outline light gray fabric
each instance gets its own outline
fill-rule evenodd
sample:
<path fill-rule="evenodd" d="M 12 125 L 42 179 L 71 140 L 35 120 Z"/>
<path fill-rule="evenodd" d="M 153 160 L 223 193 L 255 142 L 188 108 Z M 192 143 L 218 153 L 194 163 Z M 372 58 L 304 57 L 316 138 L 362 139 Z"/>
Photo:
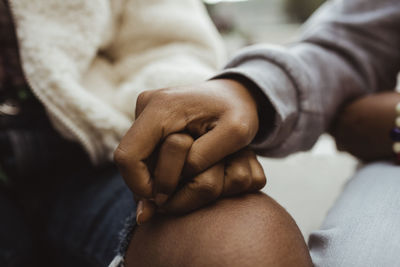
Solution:
<path fill-rule="evenodd" d="M 327 2 L 306 24 L 301 41 L 285 48 L 267 45 L 258 45 L 241 50 L 228 64 L 225 71 L 219 77 L 233 74 L 245 76 L 257 85 L 269 99 L 276 111 L 276 125 L 262 125 L 262 127 L 273 129 L 252 147 L 260 154 L 267 156 L 284 156 L 292 152 L 309 149 L 317 139 L 330 125 L 339 107 L 351 99 L 379 90 L 392 90 L 395 86 L 397 73 L 400 69 L 400 0 L 336 0 Z"/>
<path fill-rule="evenodd" d="M 329 212 L 321 229 L 311 234 L 309 242 L 311 255 L 315 266 L 332 267 L 350 266 L 371 267 L 399 266 L 400 252 L 400 166 L 385 162 L 380 162 L 367 165 L 360 169 L 345 187 L 343 192 Z"/>

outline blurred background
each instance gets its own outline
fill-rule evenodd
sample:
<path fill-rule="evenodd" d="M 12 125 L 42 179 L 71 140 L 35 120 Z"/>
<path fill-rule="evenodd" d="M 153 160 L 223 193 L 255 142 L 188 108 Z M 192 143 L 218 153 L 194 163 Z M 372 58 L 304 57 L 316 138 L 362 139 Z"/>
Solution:
<path fill-rule="evenodd" d="M 260 42 L 267 42 L 280 44 L 289 42 L 295 39 L 299 31 L 300 25 L 326 0 L 204 0 L 209 11 L 217 27 L 224 37 L 227 42 L 229 52 L 232 52 L 239 47 Z"/>
<path fill-rule="evenodd" d="M 263 190 L 278 201 L 294 218 L 298 224 L 304 236 L 307 240 L 311 231 L 318 229 L 329 209 L 332 205 L 346 182 L 354 172 L 358 165 L 357 160 L 348 154 L 337 151 L 333 139 L 327 135 L 323 135 L 311 151 L 304 153 L 298 153 L 284 159 L 274 159 L 260 158 L 267 176 L 268 184 Z M 262 42 L 281 44 L 289 43 L 296 40 L 301 30 L 301 25 L 324 0 L 228 0 L 224 1 L 212 0 L 204 0 L 215 23 L 223 36 L 229 54 L 244 46 Z"/>

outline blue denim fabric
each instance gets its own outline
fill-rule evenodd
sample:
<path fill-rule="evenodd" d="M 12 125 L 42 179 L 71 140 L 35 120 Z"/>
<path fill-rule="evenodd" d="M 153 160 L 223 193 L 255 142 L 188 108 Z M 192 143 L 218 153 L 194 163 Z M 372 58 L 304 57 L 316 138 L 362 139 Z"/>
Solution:
<path fill-rule="evenodd" d="M 345 186 L 343 191 L 329 212 L 321 228 L 311 234 L 309 241 L 310 252 L 313 260 L 314 266 L 319 267 L 362 267 L 376 267 L 399 266 L 400 238 L 400 166 L 389 162 L 374 162 L 363 166 Z"/>
<path fill-rule="evenodd" d="M 38 184 L 23 188 L 18 188 L 16 193 L 0 192 L 0 212 L 1 216 L 0 239 L 0 266 L 71 266 L 75 267 L 86 266 L 107 266 L 118 253 L 121 245 L 120 231 L 125 227 L 125 221 L 134 214 L 136 207 L 131 193 L 124 183 L 115 167 L 110 166 L 102 169 L 95 169 L 90 167 L 76 171 L 62 177 L 49 177 L 45 179 L 38 179 Z"/>
<path fill-rule="evenodd" d="M 4 191 L 0 191 L 0 212 L 1 216 L 0 233 L 0 266 L 29 266 L 33 258 L 33 246 L 31 234 L 26 223 L 24 221 L 24 215 L 19 208 L 16 202 L 12 200 L 10 196 Z"/>

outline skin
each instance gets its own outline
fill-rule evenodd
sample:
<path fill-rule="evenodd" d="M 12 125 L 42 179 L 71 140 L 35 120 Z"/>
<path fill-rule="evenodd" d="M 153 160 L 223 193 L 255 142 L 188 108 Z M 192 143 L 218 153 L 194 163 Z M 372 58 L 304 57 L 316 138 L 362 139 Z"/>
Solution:
<path fill-rule="evenodd" d="M 340 114 L 332 131 L 332 133 L 336 140 L 339 149 L 348 151 L 355 156 L 365 161 L 369 161 L 382 159 L 393 158 L 394 156 L 392 149 L 393 141 L 389 138 L 389 133 L 395 125 L 395 120 L 396 116 L 395 107 L 400 101 L 400 94 L 395 92 L 383 92 L 358 99 L 346 106 Z"/>
<path fill-rule="evenodd" d="M 149 220 L 157 209 L 161 212 L 173 214 L 182 214 L 202 207 L 221 197 L 260 190 L 265 184 L 265 175 L 253 152 L 244 148 L 255 138 L 259 125 L 256 99 L 249 88 L 238 82 L 226 79 L 208 81 L 196 86 L 163 89 L 143 92 L 138 98 L 136 108 L 136 120 L 121 142 L 113 156 L 128 186 L 139 200 L 137 222 L 141 224 Z"/>
<path fill-rule="evenodd" d="M 177 214 L 181 214 L 193 211 L 215 201 L 219 198 L 258 191 L 264 187 L 266 183 L 266 179 L 261 165 L 258 161 L 254 152 L 248 149 L 243 149 L 221 161 L 221 162 L 203 172 L 192 179 L 184 183 L 177 192 L 171 194 L 165 202 L 159 202 L 156 197 L 155 201 L 142 199 L 138 202 L 137 217 L 137 223 L 142 224 L 151 219 L 156 211 L 162 213 Z M 170 176 L 165 176 L 165 182 L 169 185 L 173 184 L 170 188 L 172 193 L 180 179 L 178 172 L 175 180 Z M 157 184 L 161 182 L 157 180 L 157 170 L 154 176 L 155 189 Z M 165 166 L 173 168 L 173 163 Z M 171 157 L 164 157 L 171 160 Z"/>
<path fill-rule="evenodd" d="M 249 193 L 261 189 L 265 184 L 265 175 L 253 152 L 245 147 L 254 139 L 258 129 L 258 113 L 256 99 L 251 90 L 241 83 L 229 80 L 216 80 L 205 82 L 201 86 L 163 89 L 144 93 L 138 98 L 136 114 L 137 119 L 122 141 L 115 154 L 115 159 L 127 184 L 138 199 L 137 222 L 141 225 L 136 228 L 126 255 L 126 266 L 279 266 L 312 266 L 308 249 L 296 224 L 287 212 L 269 197 L 261 193 L 255 194 Z M 153 215 L 156 219 L 150 220 Z"/>
<path fill-rule="evenodd" d="M 259 119 L 256 99 L 251 89 L 241 82 L 225 79 L 205 82 L 195 87 L 169 88 L 145 92 L 138 98 L 136 113 L 137 119 L 121 142 L 115 153 L 115 160 L 127 184 L 139 200 L 137 222 L 142 225 L 136 229 L 127 252 L 126 266 L 312 266 L 308 251 L 300 232 L 292 219 L 275 201 L 262 194 L 242 194 L 260 189 L 265 183 L 265 176 L 252 151 L 244 149 L 254 138 L 258 130 Z M 357 100 L 344 108 L 332 130 L 339 148 L 345 149 L 366 161 L 391 156 L 391 143 L 388 133 L 393 126 L 395 116 L 394 107 L 400 100 L 399 94 L 383 93 Z M 149 221 L 152 216 L 156 216 L 155 220 Z M 186 214 L 177 217 L 173 214 Z M 228 196 L 241 195 L 233 198 Z"/>
<path fill-rule="evenodd" d="M 244 103 L 240 103 L 243 86 L 227 81 L 218 81 L 210 85 L 204 84 L 206 95 L 191 96 L 192 91 L 169 89 L 155 92 L 155 95 L 144 95 L 138 103 L 138 116 L 144 113 L 152 102 L 169 106 L 172 112 L 163 111 L 157 122 L 161 125 L 158 135 L 150 136 L 144 118 L 140 124 L 133 127 L 116 155 L 117 161 L 125 172 L 124 177 L 134 192 L 139 192 L 142 199 L 140 209 L 146 221 L 154 215 L 155 205 L 149 199 L 156 197 L 158 192 L 164 192 L 168 197 L 159 207 L 165 214 L 156 214 L 156 218 L 136 229 L 127 252 L 126 266 L 312 266 L 309 253 L 299 230 L 290 216 L 274 201 L 264 194 L 248 194 L 230 198 L 228 196 L 256 190 L 258 183 L 252 184 L 260 168 L 251 169 L 251 165 L 257 162 L 252 152 L 248 150 L 240 150 L 254 137 L 258 121 L 254 98 L 247 92 Z M 394 124 L 395 115 L 394 108 L 400 100 L 399 93 L 387 92 L 369 96 L 355 101 L 343 109 L 332 131 L 337 141 L 338 146 L 365 160 L 384 158 L 392 156 L 391 146 L 393 142 L 387 137 Z M 223 131 L 229 132 L 230 126 L 235 125 L 233 117 L 227 120 L 222 119 L 226 111 L 243 105 L 243 111 L 250 108 L 254 117 L 243 117 L 240 121 L 250 120 L 254 122 L 246 125 L 247 131 L 240 131 L 232 143 L 224 136 Z M 141 144 L 131 141 L 143 130 L 152 144 L 152 150 L 144 151 L 138 156 L 130 151 Z M 129 169 L 127 162 L 136 162 L 132 167 L 142 166 L 145 171 L 138 173 Z M 135 186 L 141 176 L 151 189 Z M 205 151 L 213 154 L 215 147 L 222 148 L 218 154 L 211 157 L 190 155 L 206 155 Z M 186 213 L 193 210 L 196 211 L 179 217 L 170 215 L 177 213 Z M 215 92 L 223 88 L 230 90 L 234 86 L 233 92 Z M 176 187 L 181 180 L 185 181 L 184 185 L 176 191 Z M 184 102 L 173 103 L 171 95 Z M 239 102 L 232 106 L 228 104 L 236 98 Z M 222 196 L 226 197 L 213 204 L 209 204 Z M 220 114 L 210 119 L 206 114 Z M 151 165 L 147 160 L 152 157 L 156 158 Z M 199 110 L 205 103 L 210 104 L 203 110 Z M 213 131 L 217 128 L 222 131 L 216 135 Z M 200 146 L 194 146 L 198 141 L 204 141 Z M 187 106 L 181 104 L 186 101 L 191 103 Z M 184 180 L 193 175 L 194 180 Z M 233 178 L 238 172 L 243 174 Z M 183 121 L 180 127 L 175 126 Z"/>
<path fill-rule="evenodd" d="M 231 198 L 227 198 L 183 216 L 171 216 L 157 215 L 156 219 L 136 228 L 129 246 L 125 262 L 127 267 L 156 266 L 182 266 L 199 267 L 203 266 L 258 267 L 266 267 L 270 266 L 279 267 L 292 267 L 312 266 L 312 264 L 308 250 L 300 231 L 292 218 L 279 204 L 266 195 L 258 193 L 244 195 Z"/>
<path fill-rule="evenodd" d="M 294 221 L 275 201 L 262 194 L 244 194 L 260 189 L 265 183 L 265 176 L 252 151 L 244 148 L 252 141 L 258 130 L 257 102 L 250 90 L 241 83 L 227 80 L 204 82 L 201 86 L 164 89 L 144 93 L 138 98 L 136 114 L 138 118 L 122 141 L 115 154 L 115 159 L 127 184 L 139 199 L 137 220 L 141 226 L 136 228 L 126 256 L 126 266 L 312 266 L 306 245 Z M 332 131 L 340 148 L 344 149 L 361 158 L 368 160 L 390 156 L 392 143 L 387 136 L 395 117 L 394 107 L 400 100 L 399 94 L 383 93 L 357 100 L 344 108 Z M 156 216 L 155 220 L 149 221 L 152 216 Z M 186 214 L 177 217 L 173 214 Z M 228 196 L 240 195 L 234 198 Z"/>

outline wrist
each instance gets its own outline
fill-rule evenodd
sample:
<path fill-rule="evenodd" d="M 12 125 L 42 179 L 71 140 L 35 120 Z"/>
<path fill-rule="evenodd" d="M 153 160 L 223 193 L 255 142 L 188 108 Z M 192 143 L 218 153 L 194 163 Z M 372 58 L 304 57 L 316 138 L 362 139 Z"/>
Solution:
<path fill-rule="evenodd" d="M 257 142 L 257 140 L 262 140 L 272 131 L 275 119 L 276 112 L 269 100 L 260 88 L 252 81 L 244 76 L 240 75 L 232 74 L 228 74 L 218 78 L 218 80 L 223 79 L 233 81 L 238 84 L 248 92 L 249 92 L 253 100 L 257 110 L 258 130 L 252 142 Z"/>

